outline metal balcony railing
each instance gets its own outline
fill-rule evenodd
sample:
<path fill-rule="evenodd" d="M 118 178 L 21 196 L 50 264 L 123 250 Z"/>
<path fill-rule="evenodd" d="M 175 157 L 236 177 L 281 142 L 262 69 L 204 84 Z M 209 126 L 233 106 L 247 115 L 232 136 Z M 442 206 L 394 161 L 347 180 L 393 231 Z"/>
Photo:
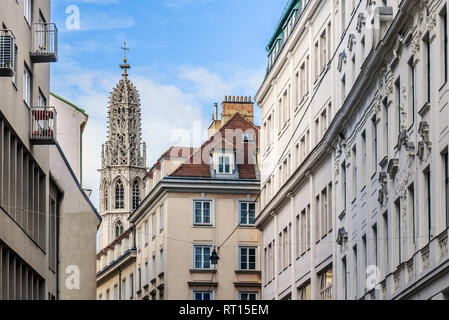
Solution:
<path fill-rule="evenodd" d="M 332 300 L 332 285 L 331 285 L 321 290 L 320 295 L 320 299 L 323 300 Z"/>
<path fill-rule="evenodd" d="M 12 77 L 15 73 L 16 64 L 15 43 L 15 38 L 13 34 L 10 30 L 0 30 L 0 76 L 5 77 Z"/>
<path fill-rule="evenodd" d="M 56 143 L 56 125 L 57 115 L 56 111 L 54 107 L 34 107 L 29 111 L 31 112 L 30 137 L 31 143 L 37 145 L 51 145 Z"/>
<path fill-rule="evenodd" d="M 33 25 L 32 40 L 32 44 L 31 51 L 30 55 L 33 62 L 38 63 L 56 62 L 58 57 L 58 29 L 54 23 L 36 23 Z"/>

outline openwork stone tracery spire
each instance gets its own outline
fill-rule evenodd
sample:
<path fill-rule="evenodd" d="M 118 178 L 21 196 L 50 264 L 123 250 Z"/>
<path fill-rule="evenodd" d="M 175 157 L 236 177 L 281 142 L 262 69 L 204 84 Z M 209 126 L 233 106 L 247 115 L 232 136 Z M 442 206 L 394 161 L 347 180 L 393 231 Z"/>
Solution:
<path fill-rule="evenodd" d="M 147 172 L 146 163 L 146 145 L 142 140 L 140 96 L 136 88 L 128 77 L 128 70 L 132 68 L 128 63 L 126 56 L 128 49 L 125 41 L 123 63 L 119 66 L 123 71 L 121 80 L 111 92 L 108 109 L 108 123 L 107 142 L 102 146 L 101 161 L 101 167 L 100 212 L 103 218 L 100 235 L 101 249 L 115 240 L 116 236 L 128 228 L 127 218 L 140 202 L 144 195 L 144 187 L 143 180 Z"/>

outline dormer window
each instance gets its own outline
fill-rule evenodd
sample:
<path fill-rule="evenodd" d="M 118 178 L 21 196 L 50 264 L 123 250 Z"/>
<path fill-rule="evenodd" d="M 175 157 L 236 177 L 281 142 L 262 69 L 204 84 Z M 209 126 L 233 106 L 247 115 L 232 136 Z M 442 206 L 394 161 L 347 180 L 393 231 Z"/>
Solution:
<path fill-rule="evenodd" d="M 218 156 L 218 174 L 230 174 L 232 173 L 231 164 L 231 156 L 229 155 L 222 155 Z"/>
<path fill-rule="evenodd" d="M 243 142 L 253 142 L 254 140 L 254 134 L 252 133 L 243 133 L 242 136 Z"/>

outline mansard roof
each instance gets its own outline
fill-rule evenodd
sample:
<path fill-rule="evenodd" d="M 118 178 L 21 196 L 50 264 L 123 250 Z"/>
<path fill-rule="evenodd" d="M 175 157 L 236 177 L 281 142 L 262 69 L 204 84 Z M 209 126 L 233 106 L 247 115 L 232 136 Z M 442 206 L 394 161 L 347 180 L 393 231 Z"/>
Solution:
<path fill-rule="evenodd" d="M 267 45 L 266 50 L 270 52 L 275 42 L 281 35 L 283 31 L 284 26 L 292 11 L 299 8 L 301 4 L 301 0 L 290 0 L 287 4 L 279 21 Z"/>
<path fill-rule="evenodd" d="M 211 178 L 211 172 L 209 158 L 205 159 L 205 155 L 212 153 L 214 149 L 227 150 L 231 147 L 236 153 L 238 158 L 242 157 L 242 161 L 238 161 L 237 166 L 240 179 L 257 179 L 256 169 L 256 155 L 259 143 L 259 138 L 258 136 L 259 128 L 237 112 L 231 118 L 218 132 L 207 141 L 196 151 L 192 155 L 187 161 L 179 166 L 169 177 L 174 177 Z M 255 143 L 247 143 L 243 141 L 242 134 L 233 134 L 230 140 L 228 135 L 230 130 L 236 133 L 245 132 L 249 130 L 254 130 Z"/>

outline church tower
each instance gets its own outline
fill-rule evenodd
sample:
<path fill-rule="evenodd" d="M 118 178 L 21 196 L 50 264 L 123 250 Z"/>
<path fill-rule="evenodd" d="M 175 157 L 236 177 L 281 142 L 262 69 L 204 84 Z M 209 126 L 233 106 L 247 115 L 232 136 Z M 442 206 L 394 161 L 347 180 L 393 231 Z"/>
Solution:
<path fill-rule="evenodd" d="M 128 78 L 128 71 L 131 67 L 127 62 L 126 53 L 128 49 L 126 45 L 122 48 L 125 52 L 125 57 L 120 67 L 123 71 L 122 78 L 111 93 L 108 110 L 108 133 L 107 142 L 102 145 L 101 165 L 100 208 L 100 213 L 103 219 L 100 229 L 100 249 L 105 248 L 129 228 L 128 218 L 132 211 L 137 208 L 144 194 L 144 178 L 147 173 L 146 160 L 146 143 L 142 143 L 141 130 L 141 110 L 139 93 L 136 88 Z"/>

